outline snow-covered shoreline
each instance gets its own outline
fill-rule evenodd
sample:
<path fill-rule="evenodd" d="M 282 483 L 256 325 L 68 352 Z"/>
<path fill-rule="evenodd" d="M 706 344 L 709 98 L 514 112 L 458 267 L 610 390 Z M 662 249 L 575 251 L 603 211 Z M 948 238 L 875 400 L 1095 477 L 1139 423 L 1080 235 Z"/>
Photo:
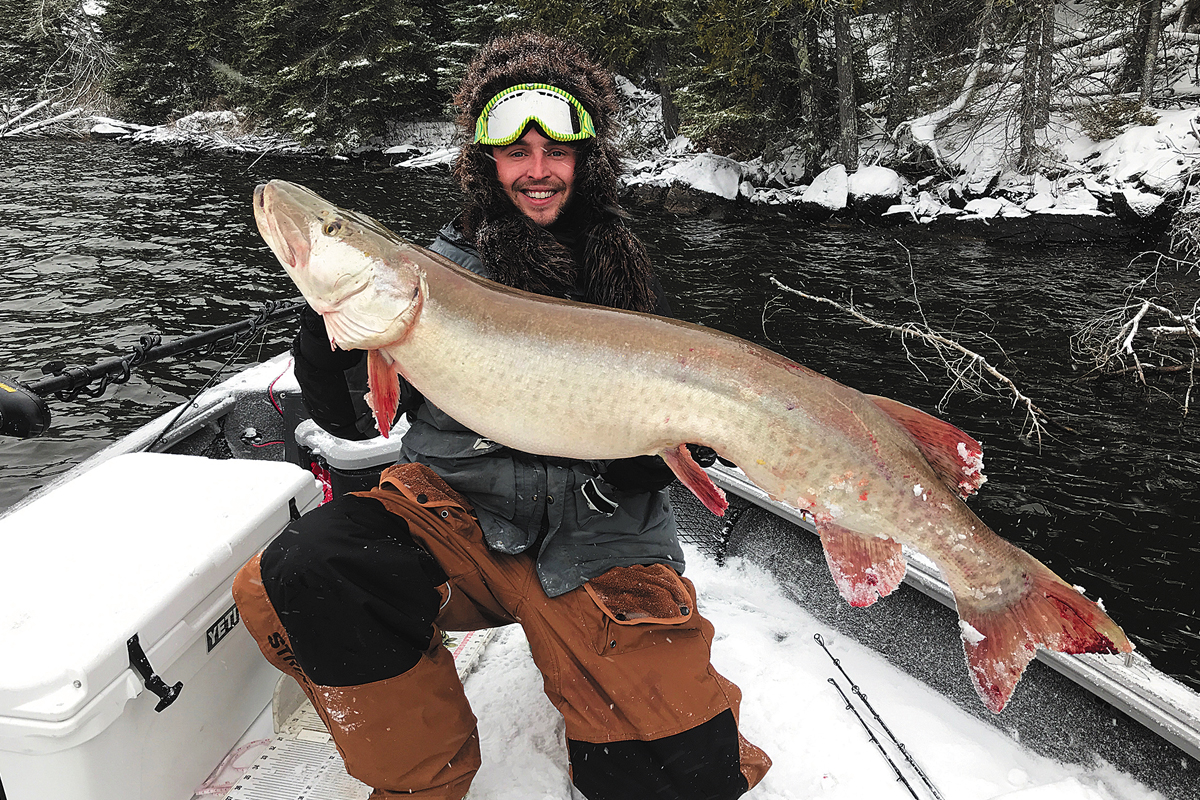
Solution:
<path fill-rule="evenodd" d="M 1057 153 L 1054 174 L 1022 174 L 1002 169 L 1004 141 L 978 135 L 952 152 L 960 173 L 952 177 L 930 174 L 914 178 L 878 163 L 895 156 L 895 143 L 880 136 L 864 138 L 862 166 L 851 173 L 838 163 L 813 176 L 806 173 L 794 148 L 784 148 L 773 161 L 759 156 L 745 162 L 697 148 L 684 136 L 662 141 L 656 96 L 619 79 L 625 102 L 624 148 L 629 155 L 622 179 L 626 203 L 686 215 L 723 214 L 733 210 L 792 213 L 812 221 L 844 216 L 891 225 L 1016 227 L 1035 230 L 1090 216 L 1117 223 L 1122 235 L 1158 237 L 1185 200 L 1192 173 L 1200 159 L 1200 109 L 1153 110 L 1157 125 L 1131 125 L 1113 139 L 1095 142 L 1065 117 L 1046 127 L 1045 147 Z M 325 151 L 270 132 L 250 128 L 235 111 L 196 112 L 161 126 L 138 125 L 98 115 L 77 117 L 85 136 L 205 150 L 327 158 Z M 432 120 L 397 125 L 389 139 L 358 151 L 356 157 L 387 160 L 396 169 L 448 169 L 458 152 L 453 122 Z M 1080 239 L 1115 230 L 1094 224 L 1075 226 Z M 954 131 L 947 132 L 947 145 L 954 142 Z"/>

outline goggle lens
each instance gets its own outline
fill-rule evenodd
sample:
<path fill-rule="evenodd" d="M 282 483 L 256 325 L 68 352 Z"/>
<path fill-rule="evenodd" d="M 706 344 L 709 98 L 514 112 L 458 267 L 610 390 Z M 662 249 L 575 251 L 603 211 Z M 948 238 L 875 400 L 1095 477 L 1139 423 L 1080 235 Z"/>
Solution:
<path fill-rule="evenodd" d="M 510 144 L 520 137 L 530 123 L 536 123 L 547 136 L 559 141 L 575 141 L 595 136 L 594 124 L 590 115 L 576 99 L 565 91 L 546 84 L 520 84 L 500 92 L 487 103 L 477 121 L 475 142 L 483 145 L 502 146 Z"/>

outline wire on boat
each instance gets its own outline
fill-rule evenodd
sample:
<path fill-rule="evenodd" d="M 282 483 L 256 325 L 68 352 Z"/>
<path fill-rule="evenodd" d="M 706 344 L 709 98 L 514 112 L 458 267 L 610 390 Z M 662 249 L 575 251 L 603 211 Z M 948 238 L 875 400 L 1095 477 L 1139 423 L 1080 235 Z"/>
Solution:
<path fill-rule="evenodd" d="M 945 800 L 941 794 L 913 758 L 906 747 L 894 734 L 871 704 L 866 695 L 847 673 L 837 658 L 828 649 L 821 635 L 816 633 L 814 639 L 826 653 L 850 685 L 852 691 L 863 703 L 883 730 L 930 791 L 936 800 Z M 855 714 L 866 727 L 866 724 L 855 709 Z M 839 693 L 843 692 L 838 685 Z M 835 682 L 830 677 L 829 682 Z"/>
<path fill-rule="evenodd" d="M 187 411 L 194 405 L 200 394 L 210 388 L 232 363 L 246 352 L 253 343 L 253 338 L 248 338 L 229 357 L 225 362 L 179 409 L 175 415 L 150 443 L 145 447 L 145 451 L 151 452 L 167 433 L 171 431 Z"/>
<path fill-rule="evenodd" d="M 892 768 L 896 775 L 899 782 L 903 783 L 905 787 L 916 800 L 921 800 L 909 782 L 900 770 L 898 766 L 888 754 L 874 733 L 859 713 L 835 679 L 831 677 L 827 681 L 834 686 L 846 704 L 846 708 L 853 713 L 881 754 Z"/>

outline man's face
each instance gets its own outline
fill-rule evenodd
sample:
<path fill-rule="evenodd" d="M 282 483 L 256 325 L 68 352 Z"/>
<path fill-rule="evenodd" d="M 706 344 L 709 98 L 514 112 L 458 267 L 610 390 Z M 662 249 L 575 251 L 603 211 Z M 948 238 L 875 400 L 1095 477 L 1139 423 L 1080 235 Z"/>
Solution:
<path fill-rule="evenodd" d="M 513 144 L 493 149 L 498 181 L 516 207 L 539 226 L 548 226 L 558 218 L 571 197 L 577 153 L 569 144 L 547 138 L 531 127 Z"/>

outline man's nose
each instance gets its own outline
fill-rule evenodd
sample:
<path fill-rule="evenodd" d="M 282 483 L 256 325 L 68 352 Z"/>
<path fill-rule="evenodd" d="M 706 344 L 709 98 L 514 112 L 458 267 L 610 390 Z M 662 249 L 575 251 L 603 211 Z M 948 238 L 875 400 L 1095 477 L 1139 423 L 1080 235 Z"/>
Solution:
<path fill-rule="evenodd" d="M 537 179 L 549 177 L 551 173 L 549 169 L 550 161 L 544 152 L 540 149 L 536 148 L 532 150 L 530 158 L 527 161 L 527 171 L 530 177 Z"/>

